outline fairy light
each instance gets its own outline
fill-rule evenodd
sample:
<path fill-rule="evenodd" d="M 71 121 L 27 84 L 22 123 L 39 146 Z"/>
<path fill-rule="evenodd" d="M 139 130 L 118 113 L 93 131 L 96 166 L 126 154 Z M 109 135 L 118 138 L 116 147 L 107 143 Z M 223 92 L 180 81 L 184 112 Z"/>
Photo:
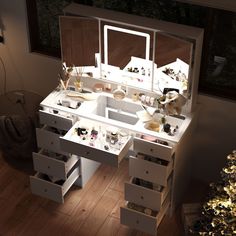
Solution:
<path fill-rule="evenodd" d="M 202 236 L 231 236 L 236 235 L 236 150 L 227 156 L 227 162 L 226 167 L 223 168 L 221 173 L 222 179 L 219 183 L 214 183 L 210 184 L 211 190 L 210 194 L 209 199 L 203 206 L 202 215 L 201 220 L 195 223 L 194 227 L 190 231 L 194 233 L 197 233 Z"/>

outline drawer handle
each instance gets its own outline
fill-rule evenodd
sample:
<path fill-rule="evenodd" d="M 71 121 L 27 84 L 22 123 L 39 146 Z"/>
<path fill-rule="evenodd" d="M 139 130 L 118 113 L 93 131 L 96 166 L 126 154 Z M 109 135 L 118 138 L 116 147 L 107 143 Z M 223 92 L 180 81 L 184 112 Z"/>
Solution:
<path fill-rule="evenodd" d="M 144 172 L 147 174 L 149 174 L 149 171 L 147 170 Z"/>
<path fill-rule="evenodd" d="M 142 195 L 141 198 L 140 196 L 141 200 L 144 200 L 144 197 Z"/>
<path fill-rule="evenodd" d="M 136 224 L 139 224 L 139 220 L 136 220 Z"/>

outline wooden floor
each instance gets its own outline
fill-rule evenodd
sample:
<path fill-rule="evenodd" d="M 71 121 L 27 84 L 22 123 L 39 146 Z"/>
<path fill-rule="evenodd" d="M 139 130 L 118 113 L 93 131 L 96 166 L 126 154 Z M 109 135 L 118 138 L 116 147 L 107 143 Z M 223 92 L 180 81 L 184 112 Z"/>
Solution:
<path fill-rule="evenodd" d="M 66 235 L 91 236 L 95 235 L 102 236 L 119 235 L 123 236 L 128 235 L 136 236 L 147 235 L 120 224 L 119 208 L 124 202 L 124 181 L 129 180 L 128 171 L 128 160 L 123 160 L 119 169 L 103 165 L 99 168 L 93 177 L 88 183 L 84 189 L 79 189 L 78 187 L 74 187 L 67 193 L 64 204 L 59 204 L 31 194 L 29 186 L 29 174 L 33 173 L 31 163 L 27 162 L 10 162 L 3 158 L 0 152 L 0 236 L 13 235 L 21 236 L 34 235 L 58 235 Z M 180 211 L 179 211 L 171 218 L 165 216 L 158 230 L 158 236 L 184 236 L 183 229 L 180 217 Z"/>

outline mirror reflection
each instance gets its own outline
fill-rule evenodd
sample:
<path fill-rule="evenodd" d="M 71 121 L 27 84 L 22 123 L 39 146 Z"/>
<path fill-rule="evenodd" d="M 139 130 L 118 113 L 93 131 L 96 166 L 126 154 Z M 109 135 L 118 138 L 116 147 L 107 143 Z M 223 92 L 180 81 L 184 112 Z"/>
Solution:
<path fill-rule="evenodd" d="M 64 17 L 60 17 L 61 39 L 62 57 L 67 66 L 73 66 L 73 65 L 82 67 L 87 66 L 96 66 L 96 61 L 95 57 L 96 53 L 99 53 L 99 28 L 98 21 L 95 19 L 84 17 Z"/>
<path fill-rule="evenodd" d="M 108 64 L 120 67 L 120 69 L 124 69 L 130 61 L 132 57 L 137 57 L 143 59 L 150 60 L 150 54 L 149 50 L 150 46 L 150 35 L 147 33 L 120 27 L 105 24 L 103 30 L 104 28 L 104 39 L 103 37 L 104 45 L 104 64 Z"/>

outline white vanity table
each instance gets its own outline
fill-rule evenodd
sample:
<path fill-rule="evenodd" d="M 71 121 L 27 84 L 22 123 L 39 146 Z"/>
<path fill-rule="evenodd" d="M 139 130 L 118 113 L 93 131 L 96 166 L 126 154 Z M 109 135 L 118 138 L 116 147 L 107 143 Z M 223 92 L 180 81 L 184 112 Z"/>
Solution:
<path fill-rule="evenodd" d="M 78 91 L 62 90 L 56 89 L 41 102 L 40 123 L 44 126 L 36 131 L 39 153 L 33 153 L 34 167 L 38 174 L 30 177 L 32 193 L 60 202 L 64 202 L 64 195 L 74 183 L 83 187 L 101 163 L 118 167 L 123 158 L 129 158 L 129 173 L 132 179 L 124 185 L 126 206 L 121 208 L 121 223 L 145 232 L 155 235 L 156 230 L 164 215 L 172 212 L 180 201 L 189 179 L 189 169 L 191 158 L 189 154 L 194 127 L 196 122 L 195 103 L 203 33 L 201 29 L 178 25 L 121 13 L 74 4 L 70 4 L 65 10 L 65 15 L 60 20 L 63 61 L 81 71 L 80 79 L 84 85 L 84 89 L 92 91 L 84 93 Z M 184 94 L 188 99 L 181 116 L 165 116 L 165 122 L 171 125 L 171 131 L 177 127 L 176 132 L 171 134 L 163 131 L 163 123 L 156 132 L 146 128 L 147 123 L 142 120 L 136 115 L 143 110 L 144 101 L 132 99 L 133 93 L 141 93 L 151 97 L 159 95 L 164 88 L 178 89 L 179 93 Z M 177 38 L 177 44 L 183 41 L 184 52 L 186 45 L 188 50 L 188 61 L 179 55 L 168 58 L 162 56 L 158 42 L 158 37 L 166 39 L 169 37 L 169 42 Z M 117 64 L 114 56 L 124 52 L 117 52 L 117 44 L 114 40 L 121 33 L 119 43 L 124 36 L 126 44 L 133 44 L 134 37 L 138 37 L 136 42 L 141 44 L 136 48 L 132 48 L 134 55 L 130 55 L 123 62 L 119 59 Z M 114 90 L 119 83 L 126 91 L 126 97 L 122 100 L 118 101 L 113 98 L 112 91 L 93 92 L 94 85 L 99 83 L 105 86 L 109 84 Z M 71 82 L 78 76 L 78 71 L 73 70 Z M 155 113 L 155 119 L 161 121 L 163 114 Z M 184 73 L 185 77 L 172 78 Z M 137 48 L 142 51 L 137 56 Z M 129 36 L 131 41 L 127 41 Z"/>

